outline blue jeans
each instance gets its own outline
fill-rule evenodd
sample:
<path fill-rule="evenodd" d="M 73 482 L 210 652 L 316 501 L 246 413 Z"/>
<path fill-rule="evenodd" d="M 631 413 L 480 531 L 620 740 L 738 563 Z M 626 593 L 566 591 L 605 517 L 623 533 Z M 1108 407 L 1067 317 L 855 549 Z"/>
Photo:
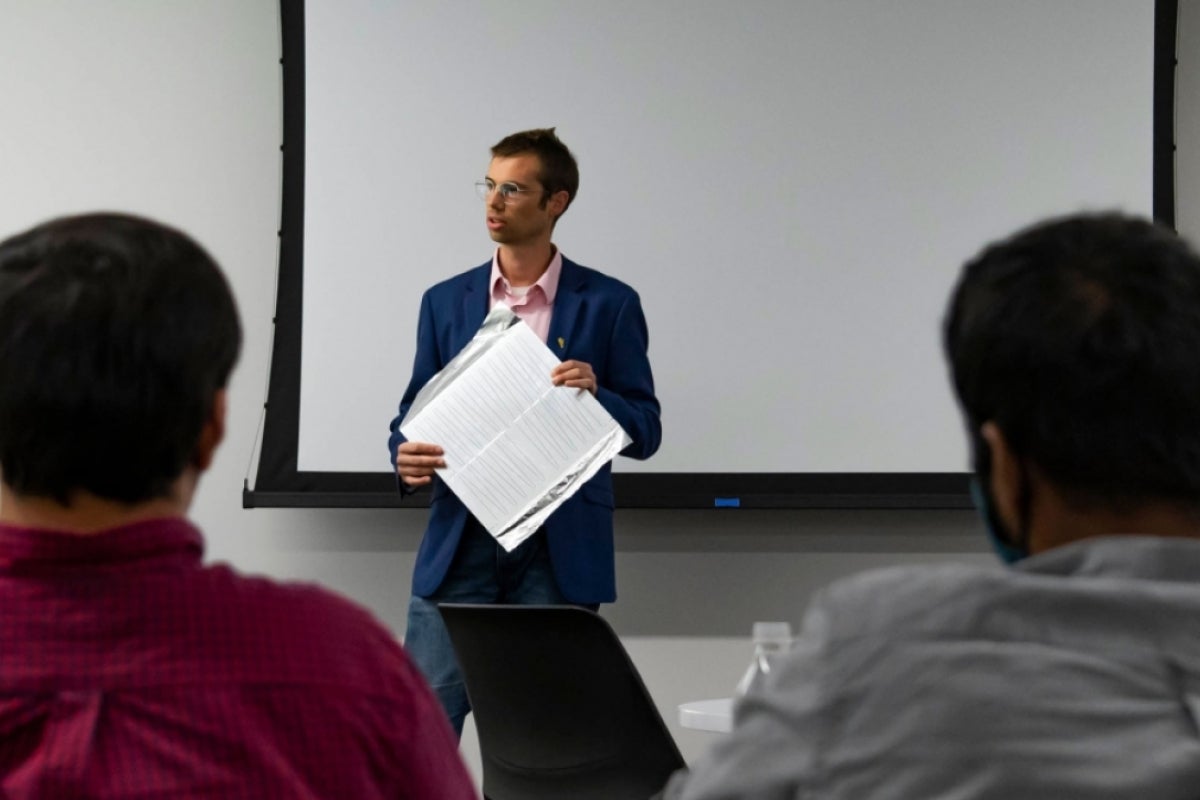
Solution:
<path fill-rule="evenodd" d="M 470 517 L 446 577 L 436 591 L 428 597 L 411 596 L 404 646 L 413 661 L 429 683 L 445 710 L 457 735 L 461 736 L 462 727 L 470 706 L 450 638 L 436 606 L 440 602 L 469 603 L 569 605 L 559 589 L 553 574 L 543 530 L 537 532 L 509 554 L 474 518 Z"/>

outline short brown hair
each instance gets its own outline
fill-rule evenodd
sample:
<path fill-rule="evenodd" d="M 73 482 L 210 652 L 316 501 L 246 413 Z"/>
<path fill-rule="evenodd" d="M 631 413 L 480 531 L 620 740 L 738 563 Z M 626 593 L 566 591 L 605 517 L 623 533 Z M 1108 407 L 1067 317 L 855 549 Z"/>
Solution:
<path fill-rule="evenodd" d="M 492 157 L 509 157 L 529 153 L 536 155 L 541 162 L 540 180 L 545 190 L 541 202 L 543 206 L 551 194 L 566 190 L 568 198 L 563 214 L 576 196 L 579 180 L 578 166 L 574 157 L 568 148 L 557 136 L 554 128 L 524 130 L 506 136 L 491 148 Z"/>

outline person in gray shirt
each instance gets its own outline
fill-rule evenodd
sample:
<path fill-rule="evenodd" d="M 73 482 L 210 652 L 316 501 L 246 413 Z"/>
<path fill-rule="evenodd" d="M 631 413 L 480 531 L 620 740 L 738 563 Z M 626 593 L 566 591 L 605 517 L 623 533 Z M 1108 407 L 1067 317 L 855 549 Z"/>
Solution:
<path fill-rule="evenodd" d="M 736 704 L 734 730 L 690 770 L 675 774 L 662 794 L 673 800 L 820 798 L 824 800 L 943 799 L 1200 798 L 1200 258 L 1183 240 L 1162 226 L 1115 212 L 1050 219 L 989 246 L 964 266 L 942 326 L 945 351 L 966 427 L 974 468 L 973 494 L 997 551 L 1012 569 L 951 565 L 882 569 L 835 582 L 810 604 L 796 648 L 779 661 L 764 684 Z"/>

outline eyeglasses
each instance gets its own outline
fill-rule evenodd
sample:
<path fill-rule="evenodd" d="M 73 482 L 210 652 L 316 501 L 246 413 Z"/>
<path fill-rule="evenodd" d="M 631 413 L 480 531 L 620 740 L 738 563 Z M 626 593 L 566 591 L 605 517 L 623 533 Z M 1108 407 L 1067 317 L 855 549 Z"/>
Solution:
<path fill-rule="evenodd" d="M 494 192 L 498 192 L 502 200 L 505 204 L 519 199 L 524 195 L 538 194 L 538 190 L 523 188 L 514 183 L 508 182 L 497 185 L 490 180 L 482 180 L 475 183 L 476 192 L 482 200 L 488 201 Z"/>

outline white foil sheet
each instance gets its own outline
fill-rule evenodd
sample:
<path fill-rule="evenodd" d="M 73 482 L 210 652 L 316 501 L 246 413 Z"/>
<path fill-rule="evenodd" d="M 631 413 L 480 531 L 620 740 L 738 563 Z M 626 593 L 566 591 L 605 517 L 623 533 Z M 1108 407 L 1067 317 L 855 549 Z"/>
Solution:
<path fill-rule="evenodd" d="M 512 551 L 540 527 L 545 519 L 632 440 L 589 391 L 552 385 L 549 373 L 560 361 L 508 307 L 498 306 L 490 312 L 469 344 L 420 390 L 400 428 L 406 439 L 437 444 L 443 448 L 447 467 L 437 470 L 440 477 L 506 550 Z"/>

